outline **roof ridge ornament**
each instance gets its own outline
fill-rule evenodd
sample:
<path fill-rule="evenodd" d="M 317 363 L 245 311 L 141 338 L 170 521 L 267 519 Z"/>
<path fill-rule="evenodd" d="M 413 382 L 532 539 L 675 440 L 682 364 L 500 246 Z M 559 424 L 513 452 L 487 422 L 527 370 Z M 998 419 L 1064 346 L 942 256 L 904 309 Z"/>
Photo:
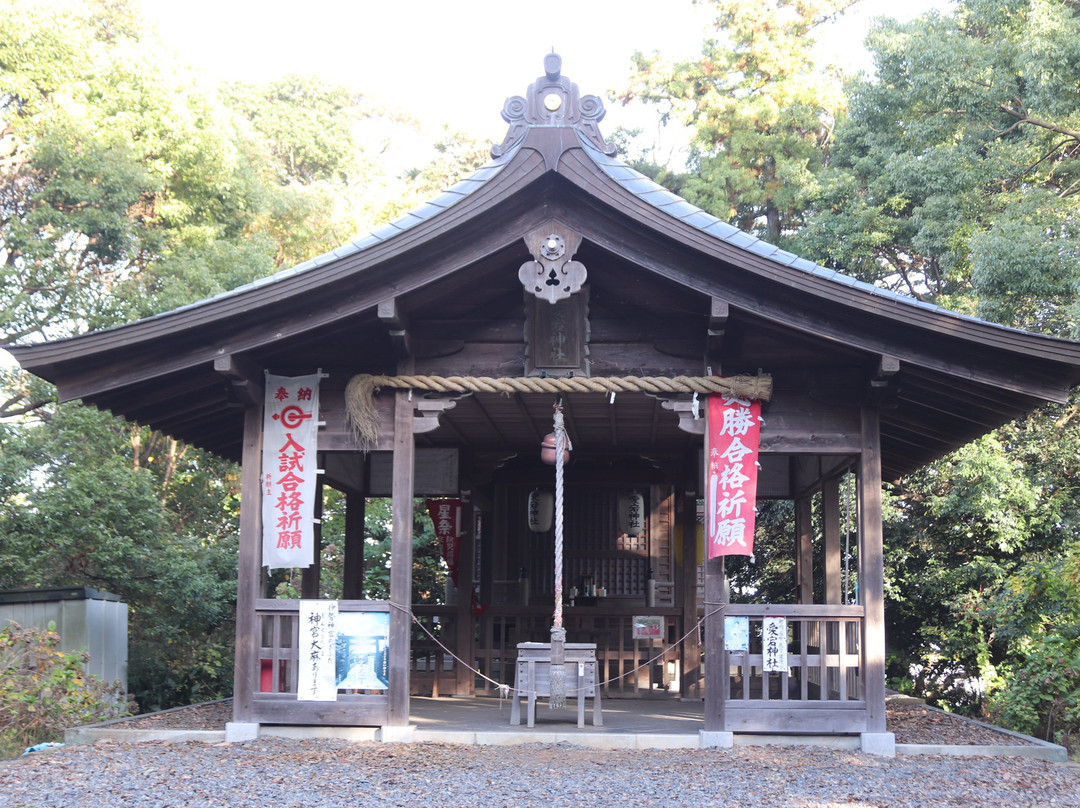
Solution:
<path fill-rule="evenodd" d="M 553 51 L 544 57 L 544 75 L 530 85 L 525 96 L 514 96 L 507 99 L 501 114 L 509 127 L 503 143 L 492 147 L 491 152 L 494 158 L 499 158 L 521 143 L 530 129 L 536 127 L 572 127 L 592 145 L 608 156 L 616 154 L 616 147 L 606 143 L 598 127 L 606 112 L 601 99 L 594 95 L 581 96 L 577 85 L 561 75 L 562 58 Z"/>

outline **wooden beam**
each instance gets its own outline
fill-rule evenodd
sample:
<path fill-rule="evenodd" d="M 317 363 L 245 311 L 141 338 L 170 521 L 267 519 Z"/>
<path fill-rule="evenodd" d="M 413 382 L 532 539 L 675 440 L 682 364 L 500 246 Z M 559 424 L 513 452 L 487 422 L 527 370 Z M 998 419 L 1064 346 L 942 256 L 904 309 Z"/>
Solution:
<path fill-rule="evenodd" d="M 877 367 L 869 384 L 867 399 L 867 403 L 874 406 L 879 406 L 891 400 L 894 404 L 897 394 L 896 375 L 900 369 L 900 361 L 898 357 L 887 355 L 880 355 Z"/>
<path fill-rule="evenodd" d="M 380 301 L 377 306 L 377 317 L 387 328 L 395 354 L 399 360 L 411 357 L 439 358 L 452 355 L 463 350 L 466 344 L 462 339 L 418 339 L 413 332 L 408 315 L 396 297 Z"/>
<path fill-rule="evenodd" d="M 687 493 L 682 496 L 678 516 L 682 529 L 682 566 L 679 591 L 680 597 L 678 605 L 682 606 L 684 633 L 688 632 L 680 650 L 682 680 L 680 684 L 680 694 L 685 698 L 701 698 L 701 654 L 698 640 L 699 632 L 689 630 L 697 623 L 699 602 L 698 587 L 697 539 L 696 498 L 695 494 Z"/>
<path fill-rule="evenodd" d="M 709 323 L 707 333 L 707 356 L 718 358 L 722 349 L 726 328 L 730 313 L 730 305 L 727 300 L 713 295 L 710 300 L 710 306 Z M 715 368 L 718 372 L 720 368 Z"/>
<path fill-rule="evenodd" d="M 859 551 L 858 555 L 860 601 L 865 608 L 864 631 L 865 691 L 867 707 L 867 732 L 885 732 L 885 648 L 882 507 L 882 490 L 879 413 L 875 408 L 863 407 L 861 413 L 863 447 L 859 457 L 858 491 L 859 495 Z"/>
<path fill-rule="evenodd" d="M 410 339 L 408 327 L 408 317 L 396 298 L 390 298 L 377 303 L 377 315 L 379 319 L 387 328 L 395 354 L 399 360 L 407 357 L 411 354 L 409 345 Z"/>
<path fill-rule="evenodd" d="M 474 581 L 475 535 L 474 504 L 466 491 L 462 491 L 463 506 L 462 513 L 462 533 L 458 556 L 457 606 L 455 618 L 455 652 L 460 659 L 470 661 L 474 659 L 474 615 L 472 609 L 472 596 Z M 458 696 L 474 695 L 475 685 L 474 674 L 467 664 L 459 662 L 455 664 L 456 677 L 455 692 Z"/>
<path fill-rule="evenodd" d="M 796 562 L 798 600 L 799 604 L 810 604 L 814 603 L 813 578 L 813 558 L 812 545 L 813 541 L 812 508 L 812 499 L 808 496 L 803 496 L 795 500 Z"/>
<path fill-rule="evenodd" d="M 230 396 L 233 400 L 245 404 L 262 403 L 265 375 L 262 369 L 258 368 L 245 358 L 234 354 L 220 355 L 214 359 L 214 371 L 228 378 L 230 385 Z"/>
<path fill-rule="evenodd" d="M 729 699 L 730 678 L 728 661 L 724 646 L 726 608 L 729 600 L 729 594 L 724 566 L 725 556 L 709 557 L 708 529 L 706 532 L 704 606 L 705 702 L 704 729 L 708 732 L 719 732 L 727 730 L 725 709 Z M 710 442 L 707 429 L 704 441 L 704 458 L 710 457 Z M 704 491 L 705 479 L 700 481 Z"/>
<path fill-rule="evenodd" d="M 824 592 L 826 604 L 838 604 L 842 603 L 841 577 L 842 561 L 840 503 L 840 477 L 832 477 L 824 481 L 822 491 L 824 547 Z"/>
<path fill-rule="evenodd" d="M 888 379 L 895 375 L 900 369 L 900 358 L 888 355 L 881 355 L 879 359 L 877 372 L 875 378 L 882 379 Z"/>
<path fill-rule="evenodd" d="M 399 305 L 398 299 L 395 297 L 382 300 L 377 305 L 377 315 L 379 320 L 390 329 L 395 330 L 407 330 L 407 317 L 404 311 Z"/>
<path fill-rule="evenodd" d="M 244 723 L 252 721 L 255 680 L 259 674 L 257 649 L 261 638 L 255 608 L 262 576 L 261 559 L 261 465 L 263 408 L 261 402 L 248 405 L 245 411 L 241 487 L 241 511 L 240 515 L 234 677 L 233 721 Z"/>
<path fill-rule="evenodd" d="M 323 502 L 324 492 L 322 475 L 318 475 L 316 479 L 313 514 L 315 521 L 313 527 L 314 551 L 312 564 L 301 572 L 301 597 L 307 599 L 319 599 L 320 595 L 322 548 L 322 527 L 321 522 L 323 511 Z"/>
<path fill-rule="evenodd" d="M 413 500 L 415 461 L 413 427 L 413 406 L 408 391 L 400 390 L 395 393 L 395 408 L 393 448 L 392 518 L 390 596 L 391 603 L 389 649 L 390 659 L 389 726 L 407 726 L 409 721 L 409 699 L 412 562 Z"/>
<path fill-rule="evenodd" d="M 725 712 L 728 699 L 729 679 L 728 664 L 724 647 L 724 625 L 728 595 L 723 556 L 705 560 L 705 613 L 704 630 L 705 652 L 705 706 L 704 727 L 706 732 L 718 732 L 727 730 Z"/>
<path fill-rule="evenodd" d="M 366 503 L 366 497 L 360 493 L 348 492 L 346 496 L 345 508 L 343 589 L 342 594 L 343 599 L 364 599 L 363 585 L 365 560 L 364 556 L 365 544 L 364 538 Z"/>

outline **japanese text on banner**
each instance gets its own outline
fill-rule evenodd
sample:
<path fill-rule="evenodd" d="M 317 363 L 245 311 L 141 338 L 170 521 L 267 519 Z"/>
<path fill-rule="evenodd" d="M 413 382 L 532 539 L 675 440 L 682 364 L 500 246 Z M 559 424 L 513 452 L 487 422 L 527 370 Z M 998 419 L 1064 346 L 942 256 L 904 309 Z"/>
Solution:
<path fill-rule="evenodd" d="M 788 668 L 788 630 L 786 618 L 782 617 L 764 617 L 762 625 L 762 665 L 764 671 L 773 672 L 786 672 Z"/>
<path fill-rule="evenodd" d="M 338 614 L 336 601 L 301 600 L 299 609 L 300 631 L 297 700 L 332 701 L 337 700 L 336 667 L 337 634 L 336 625 Z"/>
<path fill-rule="evenodd" d="M 458 549 L 460 545 L 462 530 L 461 524 L 463 504 L 461 499 L 427 499 L 426 506 L 439 542 L 442 556 L 447 565 L 452 583 L 458 586 Z"/>
<path fill-rule="evenodd" d="M 267 374 L 266 379 L 262 470 L 263 564 L 271 568 L 309 567 L 314 561 L 314 500 L 316 489 L 316 464 L 320 376 L 282 377 Z"/>
<path fill-rule="evenodd" d="M 706 473 L 706 499 L 709 558 L 727 555 L 752 555 L 758 470 L 757 464 L 760 430 L 760 402 L 712 394 L 708 406 L 708 461 Z"/>

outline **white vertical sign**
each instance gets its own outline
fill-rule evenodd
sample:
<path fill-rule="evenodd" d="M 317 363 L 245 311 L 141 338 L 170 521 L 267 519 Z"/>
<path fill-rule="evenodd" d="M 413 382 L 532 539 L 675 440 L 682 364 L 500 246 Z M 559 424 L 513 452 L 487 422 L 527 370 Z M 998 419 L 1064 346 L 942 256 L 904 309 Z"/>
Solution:
<path fill-rule="evenodd" d="M 272 568 L 309 567 L 314 561 L 314 499 L 316 491 L 316 467 L 320 374 L 297 377 L 283 377 L 266 374 L 263 438 L 262 488 L 263 492 L 263 565 Z"/>
<path fill-rule="evenodd" d="M 788 648 L 788 634 L 786 617 L 763 617 L 762 642 L 763 670 L 773 672 L 786 672 L 788 668 L 787 652 Z"/>
<path fill-rule="evenodd" d="M 297 699 L 301 701 L 337 701 L 336 675 L 337 613 L 337 601 L 300 600 L 299 657 Z"/>

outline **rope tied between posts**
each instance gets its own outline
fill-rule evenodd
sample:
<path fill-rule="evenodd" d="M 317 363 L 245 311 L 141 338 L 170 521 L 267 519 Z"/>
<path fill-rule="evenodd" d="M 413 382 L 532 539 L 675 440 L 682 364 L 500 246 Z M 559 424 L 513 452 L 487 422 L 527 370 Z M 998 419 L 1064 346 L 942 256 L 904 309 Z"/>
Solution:
<path fill-rule="evenodd" d="M 512 377 L 405 375 L 394 376 L 359 374 L 351 378 L 345 390 L 346 418 L 360 448 L 368 452 L 378 445 L 379 423 L 373 397 L 383 388 L 418 390 L 430 392 L 464 394 L 473 392 L 509 394 L 518 393 L 604 393 L 642 392 L 653 394 L 678 394 L 682 393 L 719 394 L 752 399 L 769 400 L 772 393 L 772 379 L 768 375 L 723 377 L 713 376 L 636 377 Z"/>

